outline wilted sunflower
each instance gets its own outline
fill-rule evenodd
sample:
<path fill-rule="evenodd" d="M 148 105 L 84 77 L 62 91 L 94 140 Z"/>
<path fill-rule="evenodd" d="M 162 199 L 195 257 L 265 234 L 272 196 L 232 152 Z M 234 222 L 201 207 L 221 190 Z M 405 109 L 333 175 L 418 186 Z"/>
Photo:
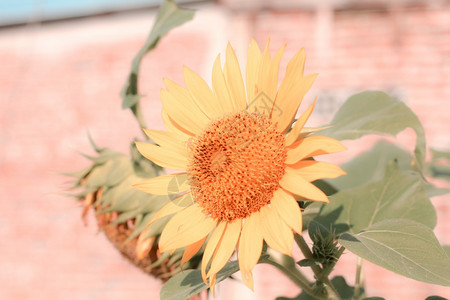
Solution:
<path fill-rule="evenodd" d="M 184 193 L 161 209 L 155 216 L 153 221 L 175 213 L 163 230 L 159 243 L 160 250 L 164 252 L 186 247 L 182 260 L 184 263 L 194 256 L 205 243 L 201 269 L 203 279 L 213 290 L 217 274 L 226 264 L 236 249 L 243 282 L 253 290 L 252 270 L 260 258 L 264 241 L 272 248 L 284 254 L 291 255 L 293 244 L 293 231 L 302 234 L 302 215 L 294 195 L 314 201 L 328 202 L 327 196 L 310 182 L 324 178 L 334 178 L 344 174 L 340 168 L 331 164 L 310 159 L 314 156 L 341 151 L 345 149 L 338 141 L 327 137 L 309 136 L 302 130 L 314 107 L 314 103 L 303 113 L 291 129 L 292 124 L 303 97 L 314 81 L 316 74 L 303 76 L 305 54 L 303 49 L 297 52 L 288 64 L 284 79 L 278 88 L 278 72 L 284 46 L 271 59 L 268 42 L 262 54 L 256 42 L 252 40 L 249 47 L 245 78 L 247 84 L 245 88 L 237 58 L 231 46 L 227 46 L 225 63 L 223 71 L 218 55 L 213 68 L 212 77 L 212 90 L 202 78 L 188 68 L 184 67 L 185 88 L 165 78 L 166 89 L 161 91 L 162 115 L 167 131 L 146 130 L 147 135 L 158 145 L 147 143 L 137 143 L 137 148 L 146 158 L 163 167 L 185 172 L 157 177 L 136 185 L 138 189 L 151 194 L 164 195 L 175 193 Z"/>

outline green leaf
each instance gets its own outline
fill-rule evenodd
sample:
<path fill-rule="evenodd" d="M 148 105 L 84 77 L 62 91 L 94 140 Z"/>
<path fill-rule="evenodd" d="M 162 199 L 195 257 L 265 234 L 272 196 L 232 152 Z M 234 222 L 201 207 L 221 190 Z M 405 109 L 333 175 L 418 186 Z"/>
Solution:
<path fill-rule="evenodd" d="M 428 168 L 429 172 L 431 176 L 449 181 L 450 181 L 450 152 L 443 151 L 439 151 L 434 149 L 431 149 L 432 155 L 432 161 L 429 163 Z"/>
<path fill-rule="evenodd" d="M 356 139 L 368 134 L 385 134 L 395 136 L 400 132 L 407 128 L 411 128 L 416 132 L 417 136 L 415 151 L 415 162 L 421 171 L 425 157 L 426 149 L 426 143 L 424 130 L 417 116 L 402 102 L 391 97 L 384 92 L 376 91 L 366 91 L 350 97 L 339 110 L 332 121 L 331 127 L 322 131 L 321 134 L 335 138 L 339 140 Z"/>
<path fill-rule="evenodd" d="M 88 167 L 78 171 L 70 172 L 63 172 L 59 173 L 59 174 L 71 177 L 74 177 L 80 179 L 84 177 L 91 171 L 92 167 L 93 166 L 90 166 Z"/>
<path fill-rule="evenodd" d="M 446 253 L 449 258 L 450 256 L 450 245 L 444 245 L 443 248 Z"/>
<path fill-rule="evenodd" d="M 315 218 L 316 218 L 319 213 L 322 206 L 322 204 L 318 202 L 311 202 L 302 212 L 302 227 L 303 231 L 308 229 L 309 225 L 310 222 Z"/>
<path fill-rule="evenodd" d="M 385 141 L 379 141 L 374 147 L 340 166 L 341 168 L 347 172 L 347 175 L 339 177 L 335 179 L 326 179 L 330 184 L 340 190 L 358 187 L 368 183 L 380 180 L 385 176 L 386 165 L 395 160 L 400 170 L 411 170 L 410 166 L 412 157 L 408 152 L 403 149 Z"/>
<path fill-rule="evenodd" d="M 122 103 L 122 108 L 130 108 L 133 110 L 141 97 L 143 96 L 138 93 L 138 75 L 141 61 L 145 54 L 156 47 L 160 39 L 172 29 L 185 23 L 193 18 L 194 12 L 190 10 L 180 9 L 174 1 L 170 0 L 165 0 L 162 4 L 157 15 L 156 20 L 144 46 L 140 50 L 134 58 L 132 64 L 131 71 L 126 82 L 121 91 Z"/>
<path fill-rule="evenodd" d="M 354 287 L 348 285 L 346 282 L 345 278 L 341 276 L 337 276 L 330 280 L 336 289 L 337 290 L 341 300 L 348 300 L 352 299 L 354 292 Z M 317 298 L 310 295 L 305 292 L 302 292 L 301 294 L 294 298 L 278 297 L 277 296 L 276 300 L 316 300 Z M 364 291 L 362 288 L 360 294 L 360 295 L 364 295 Z"/>
<path fill-rule="evenodd" d="M 208 288 L 208 287 L 203 281 L 200 270 L 188 270 L 178 274 L 170 279 L 164 285 L 161 290 L 160 295 L 161 300 L 178 300 L 187 299 L 190 297 L 195 295 Z M 239 270 L 238 261 L 234 261 L 228 263 L 217 275 L 216 284 L 223 280 L 227 278 Z"/>
<path fill-rule="evenodd" d="M 324 260 L 322 259 L 303 259 L 295 263 L 301 267 L 307 267 L 314 266 L 322 264 Z"/>
<path fill-rule="evenodd" d="M 432 154 L 433 159 L 444 159 L 450 161 L 450 151 L 443 151 L 435 149 L 430 149 Z"/>
<path fill-rule="evenodd" d="M 97 146 L 92 137 L 90 133 L 88 132 L 87 131 L 88 138 L 91 145 L 96 152 L 99 153 L 102 149 Z"/>
<path fill-rule="evenodd" d="M 155 213 L 148 213 L 143 216 L 139 222 L 135 221 L 135 228 L 131 235 L 127 238 L 127 241 L 129 241 L 133 239 L 139 235 L 147 226 L 151 219 L 153 218 L 154 214 Z"/>
<path fill-rule="evenodd" d="M 420 223 L 414 221 L 403 219 L 393 219 L 382 221 L 372 225 L 356 234 L 344 233 L 339 239 L 339 243 L 358 256 L 380 266 L 399 274 L 419 281 L 446 286 L 450 286 L 450 259 L 447 255 L 430 228 Z"/>
<path fill-rule="evenodd" d="M 450 189 L 446 188 L 440 188 L 436 187 L 431 184 L 426 184 L 424 187 L 426 192 L 429 198 L 430 197 L 439 196 L 443 195 L 448 194 L 450 193 Z"/>
<path fill-rule="evenodd" d="M 386 171 L 386 175 L 382 180 L 364 185 L 357 188 L 344 190 L 331 196 L 329 204 L 324 205 L 318 217 L 314 220 L 328 228 L 332 224 L 338 234 L 348 230 L 353 233 L 358 233 L 363 229 L 377 222 L 387 219 L 393 219 L 400 218 L 414 220 L 432 228 L 436 225 L 436 212 L 425 192 L 421 179 L 417 173 L 403 171 L 399 170 L 396 164 L 391 164 Z"/>
<path fill-rule="evenodd" d="M 135 210 L 126 211 L 126 212 L 120 214 L 119 217 L 112 222 L 112 225 L 117 225 L 125 222 L 136 217 L 139 213 L 139 209 L 135 209 Z"/>
<path fill-rule="evenodd" d="M 443 297 L 437 296 L 430 296 L 425 299 L 426 300 L 448 300 L 448 299 Z"/>
<path fill-rule="evenodd" d="M 133 165 L 134 171 L 137 176 L 144 178 L 148 178 L 155 177 L 161 175 L 162 171 L 162 167 L 158 166 L 148 159 L 142 156 L 142 155 L 137 149 L 135 141 L 131 142 L 130 149 L 130 154 Z"/>

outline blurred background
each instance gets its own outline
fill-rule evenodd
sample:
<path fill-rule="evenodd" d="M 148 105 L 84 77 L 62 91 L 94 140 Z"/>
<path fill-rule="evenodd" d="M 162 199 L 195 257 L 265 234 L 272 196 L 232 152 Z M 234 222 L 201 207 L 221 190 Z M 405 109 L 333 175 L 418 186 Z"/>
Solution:
<path fill-rule="evenodd" d="M 88 131 L 97 144 L 127 153 L 130 141 L 141 132 L 130 112 L 122 110 L 119 93 L 129 71 L 132 58 L 144 43 L 155 17 L 159 0 L 5 0 L 0 3 L 0 295 L 1 299 L 158 299 L 161 283 L 129 264 L 98 231 L 95 218 L 90 213 L 87 227 L 82 224 L 80 203 L 63 195 L 68 179 L 57 172 L 77 171 L 90 163 L 78 153 L 93 153 L 87 137 Z M 140 89 L 147 96 L 141 101 L 148 127 L 163 129 L 160 111 L 159 93 L 164 76 L 182 83 L 182 65 L 188 66 L 209 80 L 215 55 L 224 53 L 228 40 L 234 46 L 241 62 L 245 62 L 248 43 L 253 36 L 262 48 L 269 37 L 272 52 L 287 43 L 282 69 L 297 50 L 304 46 L 307 54 L 306 73 L 320 73 L 313 88 L 304 99 L 303 110 L 317 95 L 319 99 L 310 126 L 329 123 L 337 109 L 350 94 L 368 89 L 381 89 L 402 100 L 417 114 L 425 129 L 429 147 L 450 151 L 449 116 L 450 104 L 450 0 L 246 0 L 222 0 L 218 1 L 182 1 L 181 6 L 197 10 L 194 20 L 172 31 L 142 63 Z M 382 296 L 388 299 L 422 299 L 432 294 L 450 297 L 450 289 L 417 282 L 364 263 L 368 296 Z M 257 265 L 255 293 L 251 293 L 238 283 L 229 280 L 219 286 L 217 299 L 273 299 L 277 296 L 295 296 L 300 292 L 269 266 Z M 450 244 L 450 196 L 432 198 L 438 213 L 437 237 L 444 244 Z M 355 257 L 347 253 L 336 270 L 353 285 Z M 375 140 L 369 137 L 357 143 L 347 143 L 351 150 L 336 158 L 341 163 Z M 408 130 L 397 138 L 411 151 L 416 137 Z M 436 181 L 439 186 L 446 186 L 444 182 Z"/>

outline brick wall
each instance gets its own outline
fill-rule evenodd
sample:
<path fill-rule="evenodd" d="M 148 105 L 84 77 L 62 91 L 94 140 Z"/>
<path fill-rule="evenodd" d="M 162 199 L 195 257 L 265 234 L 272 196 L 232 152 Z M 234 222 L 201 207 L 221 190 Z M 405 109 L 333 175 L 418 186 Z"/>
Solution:
<path fill-rule="evenodd" d="M 87 227 L 83 226 L 80 217 L 81 210 L 74 201 L 60 194 L 66 180 L 55 172 L 79 169 L 88 163 L 77 152 L 91 152 L 86 136 L 87 128 L 98 144 L 127 152 L 128 143 L 140 132 L 130 113 L 120 109 L 119 93 L 129 68 L 132 57 L 145 40 L 154 13 L 143 12 L 0 30 L 0 206 L 0 263 L 1 299 L 158 299 L 160 284 L 129 265 L 96 230 L 95 221 L 91 216 Z M 368 88 L 384 89 L 401 98 L 417 113 L 425 128 L 430 146 L 450 150 L 450 139 L 445 121 L 450 93 L 450 8 L 447 0 L 438 6 L 409 6 L 335 10 L 326 6 L 303 9 L 236 10 L 231 6 L 201 5 L 194 21 L 171 33 L 143 63 L 141 86 L 147 96 L 144 100 L 144 111 L 149 127 L 161 128 L 159 94 L 163 76 L 182 82 L 182 64 L 186 65 L 208 78 L 216 54 L 225 50 L 226 41 L 230 40 L 243 61 L 249 39 L 254 36 L 262 47 L 269 35 L 273 51 L 287 41 L 288 45 L 282 66 L 299 47 L 305 47 L 307 54 L 307 72 L 321 73 L 305 101 L 307 105 L 318 94 L 319 103 L 311 123 L 318 125 L 329 121 L 340 103 L 350 94 Z M 418 283 L 385 271 L 366 263 L 369 295 L 379 295 L 391 299 L 421 299 L 430 294 L 450 295 L 450 289 Z M 292 284 L 275 276 L 273 269 L 267 266 L 257 266 L 255 294 L 250 293 L 240 285 L 230 281 L 219 287 L 219 299 L 272 299 L 277 295 L 295 296 L 298 292 Z M 433 199 L 438 211 L 438 225 L 435 232 L 442 241 L 450 245 L 450 225 L 445 221 L 450 214 L 447 196 Z M 347 253 L 339 269 L 352 284 L 354 270 L 346 269 L 345 262 L 354 263 L 354 257 Z M 413 135 L 408 133 L 400 135 L 400 141 L 412 149 Z M 359 144 L 351 142 L 352 155 L 362 150 Z"/>

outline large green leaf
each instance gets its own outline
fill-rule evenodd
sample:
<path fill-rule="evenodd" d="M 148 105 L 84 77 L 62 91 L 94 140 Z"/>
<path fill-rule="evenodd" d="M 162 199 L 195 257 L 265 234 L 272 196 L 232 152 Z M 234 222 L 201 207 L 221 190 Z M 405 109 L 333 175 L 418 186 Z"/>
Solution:
<path fill-rule="evenodd" d="M 447 253 L 448 257 L 450 257 L 450 245 L 443 245 L 443 248 L 446 253 Z"/>
<path fill-rule="evenodd" d="M 384 177 L 386 170 L 386 165 L 395 160 L 400 170 L 409 170 L 412 158 L 412 156 L 405 150 L 395 145 L 382 140 L 377 143 L 373 148 L 366 152 L 365 152 L 340 166 L 346 171 L 347 175 L 332 179 L 326 179 L 330 184 L 340 190 L 357 187 L 368 183 L 380 180 Z"/>
<path fill-rule="evenodd" d="M 328 228 L 332 223 L 338 234 L 348 230 L 353 233 L 358 233 L 363 229 L 377 222 L 387 219 L 403 218 L 417 221 L 431 228 L 436 225 L 436 213 L 432 204 L 426 194 L 420 177 L 416 173 L 403 171 L 399 170 L 396 164 L 391 164 L 386 171 L 385 177 L 377 182 L 369 183 L 363 186 L 357 188 L 344 190 L 335 194 L 330 197 L 330 203 L 324 206 L 318 217 L 314 220 Z"/>
<path fill-rule="evenodd" d="M 401 219 L 392 219 L 390 220 L 384 220 L 368 227 L 356 234 L 344 233 L 339 239 L 339 243 L 355 254 L 371 262 L 401 275 L 423 282 L 447 286 L 450 286 L 450 259 L 447 255 L 430 228 L 420 223 L 411 220 Z"/>
<path fill-rule="evenodd" d="M 170 279 L 167 283 L 165 283 L 161 290 L 160 295 L 161 300 L 180 300 L 187 299 L 192 296 L 195 295 L 208 288 L 208 286 L 203 282 L 200 270 L 188 270 L 178 274 Z M 240 269 L 236 260 L 227 264 L 217 275 L 216 284 L 223 280 L 227 278 Z"/>
<path fill-rule="evenodd" d="M 122 102 L 122 108 L 131 108 L 134 114 L 140 113 L 135 111 L 137 108 L 136 106 L 139 100 L 144 95 L 140 95 L 138 91 L 138 80 L 140 63 L 145 54 L 156 47 L 160 39 L 172 29 L 192 19 L 194 15 L 193 10 L 180 9 L 174 1 L 170 0 L 165 0 L 162 4 L 159 10 L 154 24 L 145 44 L 136 55 L 133 60 L 130 74 L 121 92 Z"/>
<path fill-rule="evenodd" d="M 330 128 L 321 131 L 321 135 L 329 136 L 341 140 L 352 139 L 356 139 L 368 134 L 385 134 L 393 136 L 407 128 L 411 128 L 416 132 L 417 136 L 415 151 L 416 163 L 421 170 L 425 156 L 426 144 L 424 130 L 417 116 L 402 102 L 391 97 L 384 92 L 374 91 L 366 91 L 355 95 L 349 98 L 339 110 L 333 120 Z"/>

